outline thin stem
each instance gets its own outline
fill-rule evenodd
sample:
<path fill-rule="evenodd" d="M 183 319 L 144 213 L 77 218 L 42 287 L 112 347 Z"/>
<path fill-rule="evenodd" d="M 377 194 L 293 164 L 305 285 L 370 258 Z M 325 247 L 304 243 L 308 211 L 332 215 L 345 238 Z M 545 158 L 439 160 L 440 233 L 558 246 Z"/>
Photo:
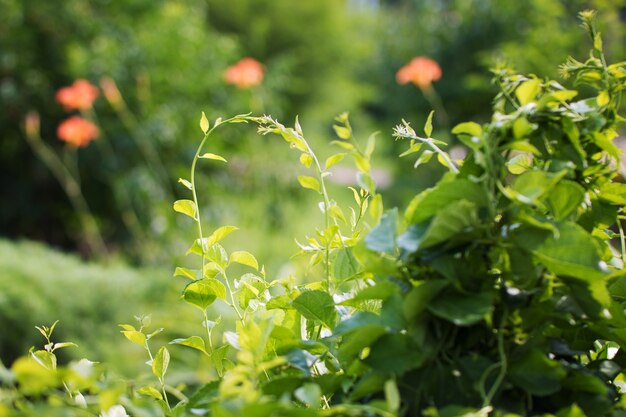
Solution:
<path fill-rule="evenodd" d="M 330 216 L 329 212 L 330 204 L 330 199 L 326 187 L 324 176 L 324 171 L 321 166 L 317 157 L 304 138 L 301 138 L 305 144 L 306 147 L 309 154 L 313 160 L 320 182 L 320 187 L 324 202 L 325 232 L 327 232 L 330 227 Z M 325 257 L 325 273 L 328 290 L 331 294 L 333 293 L 330 269 L 330 248 L 331 240 L 329 236 L 325 236 L 326 239 L 324 251 Z"/>
<path fill-rule="evenodd" d="M 617 221 L 617 225 L 620 236 L 621 253 L 622 261 L 622 267 L 626 266 L 626 238 L 624 232 L 624 230 L 622 224 L 622 220 L 623 216 L 618 216 Z"/>
<path fill-rule="evenodd" d="M 228 290 L 230 294 L 232 305 L 232 307 L 238 316 L 242 324 L 245 324 L 244 319 L 241 313 L 237 307 L 232 288 L 228 278 L 226 274 L 226 271 L 222 271 L 222 274 Z"/>
<path fill-rule="evenodd" d="M 204 320 L 204 324 L 206 328 L 207 337 L 209 345 L 209 354 L 213 354 L 213 347 L 211 335 L 211 330 L 209 327 L 208 322 L 208 318 L 206 310 L 203 310 Z"/>
<path fill-rule="evenodd" d="M 50 147 L 44 143 L 39 135 L 30 135 L 26 134 L 27 141 L 33 150 L 51 171 L 63 188 L 79 218 L 83 230 L 84 236 L 89 246 L 93 253 L 100 257 L 105 258 L 107 253 L 107 249 L 96 221 L 82 193 L 80 185 L 76 180 L 68 169 Z"/>
<path fill-rule="evenodd" d="M 422 92 L 429 103 L 436 111 L 443 126 L 447 129 L 449 126 L 449 117 L 442 102 L 441 98 L 432 85 L 432 83 L 424 87 L 420 87 Z"/>
<path fill-rule="evenodd" d="M 490 405 L 493 398 L 504 380 L 507 371 L 508 363 L 504 346 L 504 328 L 507 317 L 507 313 L 505 309 L 498 331 L 498 352 L 500 359 L 500 369 L 495 381 L 485 399 L 484 398 L 483 407 Z"/>

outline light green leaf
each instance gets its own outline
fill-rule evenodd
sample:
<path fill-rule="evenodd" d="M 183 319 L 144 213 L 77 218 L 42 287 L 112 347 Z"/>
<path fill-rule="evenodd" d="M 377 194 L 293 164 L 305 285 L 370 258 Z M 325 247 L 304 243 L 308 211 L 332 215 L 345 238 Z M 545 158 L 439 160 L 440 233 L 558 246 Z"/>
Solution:
<path fill-rule="evenodd" d="M 298 181 L 303 188 L 311 189 L 320 192 L 321 187 L 319 181 L 315 178 L 308 176 L 298 176 Z"/>
<path fill-rule="evenodd" d="M 414 164 L 414 168 L 416 168 L 421 165 L 429 162 L 432 157 L 434 154 L 434 152 L 430 150 L 424 150 L 420 155 Z"/>
<path fill-rule="evenodd" d="M 610 100 L 610 96 L 608 92 L 607 91 L 604 91 L 600 92 L 596 99 L 598 106 L 603 107 L 609 104 Z"/>
<path fill-rule="evenodd" d="M 329 168 L 343 160 L 346 154 L 344 153 L 339 153 L 331 156 L 326 159 L 325 166 L 325 170 L 329 169 Z"/>
<path fill-rule="evenodd" d="M 70 347 L 78 347 L 78 345 L 72 342 L 62 342 L 58 343 L 55 343 L 52 350 L 54 350 L 53 351 L 61 348 Z"/>
<path fill-rule="evenodd" d="M 223 157 L 219 155 L 211 153 L 205 153 L 201 155 L 200 154 L 199 158 L 206 159 L 214 160 L 218 161 L 227 162 L 227 160 Z"/>
<path fill-rule="evenodd" d="M 215 279 L 203 278 L 203 279 L 194 281 L 186 286 L 183 292 L 183 299 L 190 304 L 195 306 L 202 310 L 204 310 L 216 300 L 216 298 L 225 299 L 226 297 L 226 290 L 223 284 L 219 280 Z"/>
<path fill-rule="evenodd" d="M 294 395 L 296 398 L 307 406 L 313 409 L 317 409 L 320 407 L 321 395 L 321 389 L 318 384 L 312 383 L 305 383 L 294 391 Z"/>
<path fill-rule="evenodd" d="M 459 124 L 452 129 L 452 133 L 458 135 L 466 135 L 478 137 L 482 136 L 482 127 L 478 123 L 472 122 L 465 122 L 460 124 Z"/>
<path fill-rule="evenodd" d="M 154 398 L 158 400 L 163 400 L 163 397 L 161 393 L 153 387 L 146 386 L 138 389 L 137 392 L 139 394 L 148 396 Z"/>
<path fill-rule="evenodd" d="M 331 296 L 326 292 L 318 290 L 312 290 L 308 291 L 305 291 L 292 301 L 292 306 L 302 314 L 306 319 L 319 322 L 331 329 L 333 328 L 336 318 L 335 304 Z"/>
<path fill-rule="evenodd" d="M 188 189 L 191 190 L 193 189 L 193 186 L 191 182 L 185 179 L 181 178 L 179 178 L 178 181 L 180 183 Z"/>
<path fill-rule="evenodd" d="M 337 136 L 341 139 L 345 140 L 349 140 L 351 136 L 351 132 L 349 128 L 342 126 L 337 125 L 333 125 L 333 129 L 334 129 Z"/>
<path fill-rule="evenodd" d="M 205 135 L 208 133 L 210 127 L 209 122 L 204 112 L 202 112 L 202 115 L 200 121 L 200 127 L 202 131 Z"/>
<path fill-rule="evenodd" d="M 518 140 L 526 138 L 536 127 L 536 125 L 529 123 L 525 117 L 517 118 L 513 124 L 513 131 L 514 137 Z"/>
<path fill-rule="evenodd" d="M 532 79 L 524 82 L 519 85 L 516 90 L 515 94 L 518 100 L 522 106 L 527 104 L 534 100 L 539 93 L 541 89 L 541 81 L 538 79 Z"/>
<path fill-rule="evenodd" d="M 534 171 L 527 171 L 515 179 L 512 189 L 516 194 L 515 199 L 525 204 L 535 204 L 539 205 L 539 199 L 551 191 L 566 173 L 565 171 L 557 173 L 552 173 L 544 171 L 532 170 Z"/>
<path fill-rule="evenodd" d="M 427 138 L 430 138 L 432 133 L 433 128 L 432 124 L 433 114 L 434 116 L 434 111 L 431 111 L 426 121 L 424 128 L 424 132 Z"/>
<path fill-rule="evenodd" d="M 56 355 L 52 353 L 45 350 L 37 350 L 35 351 L 31 351 L 31 357 L 40 365 L 47 369 L 52 370 L 56 369 L 57 364 L 57 360 Z"/>
<path fill-rule="evenodd" d="M 237 251 L 232 253 L 231 254 L 229 260 L 229 264 L 234 262 L 251 267 L 258 271 L 259 267 L 258 262 L 252 254 L 246 251 Z"/>
<path fill-rule="evenodd" d="M 200 351 L 206 355 L 208 355 L 206 349 L 204 340 L 198 336 L 192 336 L 187 338 L 180 338 L 172 340 L 169 344 L 176 344 L 180 345 L 187 346 Z"/>
<path fill-rule="evenodd" d="M 230 234 L 239 229 L 234 226 L 222 226 L 215 230 L 206 240 L 206 244 L 208 248 L 210 248 L 217 243 Z"/>
<path fill-rule="evenodd" d="M 152 362 L 152 370 L 154 375 L 158 378 L 162 380 L 166 374 L 169 364 L 170 360 L 170 356 L 169 352 L 165 346 L 162 346 L 157 353 Z"/>
<path fill-rule="evenodd" d="M 532 162 L 529 156 L 525 154 L 520 154 L 510 159 L 506 164 L 508 169 L 512 174 L 517 175 L 521 174 L 526 171 L 531 167 Z"/>
<path fill-rule="evenodd" d="M 192 270 L 187 268 L 180 267 L 176 267 L 175 271 L 173 275 L 174 276 L 179 276 L 188 278 L 194 281 L 197 277 L 197 271 Z"/>
<path fill-rule="evenodd" d="M 307 168 L 309 168 L 311 165 L 313 161 L 313 158 L 307 153 L 302 153 L 299 158 L 300 163 L 306 167 Z"/>
<path fill-rule="evenodd" d="M 385 382 L 384 388 L 385 396 L 388 407 L 391 412 L 395 413 L 399 410 L 401 402 L 401 397 L 396 383 L 394 379 L 390 379 Z"/>
<path fill-rule="evenodd" d="M 403 157 L 417 152 L 422 148 L 423 144 L 423 142 L 416 142 L 412 144 L 411 144 L 408 150 L 400 154 L 399 157 Z"/>
<path fill-rule="evenodd" d="M 144 333 L 134 330 L 123 330 L 122 333 L 126 338 L 132 342 L 142 346 L 145 346 L 146 337 Z"/>
<path fill-rule="evenodd" d="M 173 209 L 178 212 L 186 215 L 196 220 L 197 218 L 197 208 L 195 202 L 191 200 L 182 199 L 184 200 L 179 200 L 175 201 L 173 205 Z"/>

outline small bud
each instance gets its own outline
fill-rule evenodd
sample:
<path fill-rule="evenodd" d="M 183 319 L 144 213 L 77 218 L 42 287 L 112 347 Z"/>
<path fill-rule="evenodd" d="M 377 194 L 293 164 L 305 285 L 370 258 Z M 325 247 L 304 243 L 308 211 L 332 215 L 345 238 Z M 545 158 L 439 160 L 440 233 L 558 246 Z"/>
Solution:
<path fill-rule="evenodd" d="M 100 85 L 107 100 L 108 100 L 112 107 L 118 109 L 122 106 L 123 100 L 122 96 L 115 82 L 111 77 L 105 77 L 100 80 Z"/>

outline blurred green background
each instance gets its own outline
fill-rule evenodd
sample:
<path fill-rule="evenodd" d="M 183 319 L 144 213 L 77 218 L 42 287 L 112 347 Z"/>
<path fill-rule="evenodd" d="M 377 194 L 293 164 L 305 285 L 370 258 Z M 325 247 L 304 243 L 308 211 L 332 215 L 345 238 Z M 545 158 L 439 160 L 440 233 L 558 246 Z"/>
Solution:
<path fill-rule="evenodd" d="M 519 2 L 500 0 L 197 0 L 65 0 L 59 3 L 40 0 L 0 0 L 0 179 L 0 342 L 0 359 L 7 363 L 40 340 L 32 326 L 61 319 L 62 336 L 74 339 L 95 355 L 106 356 L 107 348 L 122 342 L 115 325 L 152 310 L 161 318 L 169 308 L 184 322 L 194 314 L 176 302 L 182 282 L 169 277 L 175 266 L 190 263 L 183 256 L 195 235 L 192 223 L 170 209 L 174 199 L 189 197 L 176 179 L 188 176 L 189 166 L 202 135 L 197 123 L 203 110 L 211 120 L 241 113 L 270 114 L 289 125 L 298 114 L 306 135 L 324 157 L 331 154 L 332 118 L 347 110 L 360 140 L 379 130 L 376 158 L 388 208 L 399 204 L 433 181 L 439 173 L 429 166 L 412 169 L 412 161 L 395 159 L 400 147 L 391 139 L 391 129 L 404 118 L 420 127 L 433 106 L 416 86 L 397 84 L 394 73 L 416 56 L 427 56 L 439 62 L 444 77 L 433 84 L 449 117 L 435 116 L 435 137 L 452 142 L 448 132 L 455 123 L 468 120 L 485 121 L 494 92 L 489 70 L 501 61 L 523 72 L 558 78 L 557 67 L 570 55 L 582 57 L 589 48 L 583 32 L 578 28 L 577 13 L 586 8 L 596 9 L 610 61 L 626 60 L 626 0 L 530 0 Z M 267 268 L 269 278 L 281 278 L 295 269 L 289 258 L 297 249 L 294 240 L 312 232 L 320 216 L 313 197 L 299 188 L 296 156 L 278 139 L 258 136 L 251 125 L 223 128 L 212 140 L 209 150 L 229 158 L 229 164 L 201 163 L 199 186 L 202 213 L 209 228 L 231 223 L 242 229 L 229 240 L 235 248 L 252 251 Z M 99 226 L 111 258 L 107 265 L 86 264 L 77 257 L 90 258 L 80 223 L 62 187 L 25 141 L 23 122 L 29 110 L 40 113 L 42 140 L 63 158 L 73 152 L 55 137 L 58 124 L 69 115 L 55 100 L 55 91 L 81 77 L 97 85 L 104 76 L 114 79 L 128 106 L 122 118 L 101 95 L 93 105 L 102 137 L 67 157 L 76 159 L 82 190 Z M 246 56 L 262 62 L 266 73 L 260 86 L 242 90 L 224 82 L 224 70 Z M 336 199 L 344 198 L 344 181 L 355 181 L 351 170 L 337 175 Z M 147 142 L 158 156 L 157 167 L 140 147 Z M 134 231 L 123 219 L 129 208 L 138 216 Z"/>

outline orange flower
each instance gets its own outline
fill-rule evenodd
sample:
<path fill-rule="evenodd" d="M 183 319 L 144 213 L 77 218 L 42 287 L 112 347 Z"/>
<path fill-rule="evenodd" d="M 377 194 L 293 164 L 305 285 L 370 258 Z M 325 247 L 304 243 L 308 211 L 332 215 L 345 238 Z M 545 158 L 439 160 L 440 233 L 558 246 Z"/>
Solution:
<path fill-rule="evenodd" d="M 93 103 L 99 94 L 98 88 L 93 85 L 88 81 L 83 79 L 78 79 L 70 86 L 61 88 L 57 92 L 56 99 L 67 111 L 76 110 L 86 110 L 91 108 Z"/>
<path fill-rule="evenodd" d="M 73 116 L 64 121 L 58 126 L 57 133 L 59 139 L 68 143 L 76 147 L 84 147 L 88 145 L 90 141 L 96 139 L 99 134 L 99 129 L 91 122 L 79 116 Z"/>
<path fill-rule="evenodd" d="M 262 82 L 264 75 L 264 69 L 262 64 L 258 61 L 248 57 L 241 60 L 235 64 L 227 68 L 223 75 L 226 83 L 234 85 L 241 89 L 249 88 L 258 85 Z"/>
<path fill-rule="evenodd" d="M 440 79 L 442 75 L 442 70 L 437 62 L 427 57 L 420 56 L 413 59 L 406 65 L 399 69 L 396 75 L 396 79 L 399 84 L 404 84 L 412 82 L 421 89 L 428 88 L 432 82 Z"/>

